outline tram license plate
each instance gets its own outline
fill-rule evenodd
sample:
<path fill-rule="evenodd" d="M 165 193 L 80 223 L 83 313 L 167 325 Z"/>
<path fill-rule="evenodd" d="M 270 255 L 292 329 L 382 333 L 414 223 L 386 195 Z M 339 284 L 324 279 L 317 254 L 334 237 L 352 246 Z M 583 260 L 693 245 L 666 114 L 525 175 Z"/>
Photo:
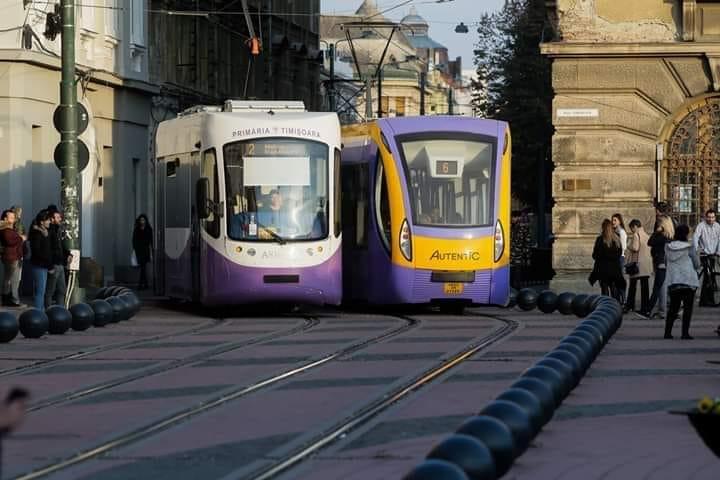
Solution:
<path fill-rule="evenodd" d="M 455 282 L 448 282 L 444 284 L 444 293 L 448 295 L 459 295 L 463 293 L 464 287 L 463 283 Z"/>

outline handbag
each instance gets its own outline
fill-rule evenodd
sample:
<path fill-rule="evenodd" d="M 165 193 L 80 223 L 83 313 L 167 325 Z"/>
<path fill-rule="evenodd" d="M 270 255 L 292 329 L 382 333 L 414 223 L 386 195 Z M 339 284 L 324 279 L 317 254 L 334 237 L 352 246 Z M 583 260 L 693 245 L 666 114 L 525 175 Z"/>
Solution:
<path fill-rule="evenodd" d="M 625 265 L 625 273 L 630 276 L 639 274 L 639 267 L 637 262 L 631 262 L 626 264 Z"/>

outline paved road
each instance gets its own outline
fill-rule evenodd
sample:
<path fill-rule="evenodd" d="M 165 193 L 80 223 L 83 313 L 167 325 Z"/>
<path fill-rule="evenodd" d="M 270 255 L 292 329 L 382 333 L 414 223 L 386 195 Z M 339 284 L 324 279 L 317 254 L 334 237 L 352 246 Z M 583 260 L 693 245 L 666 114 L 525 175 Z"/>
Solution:
<path fill-rule="evenodd" d="M 0 346 L 0 383 L 6 388 L 18 383 L 33 390 L 33 409 L 24 427 L 5 444 L 5 475 L 10 479 L 45 466 L 71 461 L 42 479 L 207 479 L 256 478 L 289 455 L 330 432 L 367 407 L 406 386 L 443 361 L 478 345 L 482 350 L 298 464 L 280 474 L 279 479 L 399 479 L 429 451 L 432 446 L 509 385 L 526 368 L 554 346 L 578 320 L 573 317 L 492 308 L 474 309 L 463 316 L 447 316 L 428 311 L 363 313 L 330 311 L 241 317 L 210 316 L 161 305 L 146 308 L 130 322 L 35 340 L 20 339 Z M 505 478 L 527 479 L 622 478 L 717 478 L 717 459 L 706 449 L 684 418 L 667 414 L 666 410 L 691 405 L 701 394 L 717 395 L 718 368 L 704 361 L 720 357 L 720 339 L 710 332 L 717 322 L 715 310 L 700 309 L 693 327 L 696 341 L 662 340 L 660 322 L 628 318 L 582 382 Z M 84 351 L 79 358 L 63 358 Z"/>

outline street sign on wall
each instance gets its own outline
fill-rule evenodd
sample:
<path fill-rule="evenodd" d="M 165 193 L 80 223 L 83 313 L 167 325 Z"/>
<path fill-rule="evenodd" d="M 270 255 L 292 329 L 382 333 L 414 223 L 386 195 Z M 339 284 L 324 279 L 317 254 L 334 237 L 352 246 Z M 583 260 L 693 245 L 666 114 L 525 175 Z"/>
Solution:
<path fill-rule="evenodd" d="M 599 116 L 599 110 L 592 108 L 558 108 L 556 111 L 556 116 L 559 118 L 593 118 Z"/>

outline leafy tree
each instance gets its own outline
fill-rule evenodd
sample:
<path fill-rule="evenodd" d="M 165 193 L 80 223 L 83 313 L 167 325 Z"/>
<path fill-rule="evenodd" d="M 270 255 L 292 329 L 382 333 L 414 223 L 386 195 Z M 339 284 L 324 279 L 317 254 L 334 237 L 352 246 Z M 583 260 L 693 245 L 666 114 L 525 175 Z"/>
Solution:
<path fill-rule="evenodd" d="M 506 3 L 502 10 L 481 16 L 478 29 L 479 38 L 475 52 L 475 62 L 477 69 L 477 80 L 473 82 L 473 106 L 481 116 L 509 122 L 513 139 L 512 146 L 512 190 L 515 197 L 527 205 L 537 205 L 538 181 L 548 182 L 548 167 L 544 178 L 538 179 L 538 162 L 543 161 L 549 167 L 549 153 L 552 131 L 551 106 L 552 94 L 549 61 L 540 54 L 539 44 L 549 38 L 545 17 L 545 0 L 514 0 Z"/>

